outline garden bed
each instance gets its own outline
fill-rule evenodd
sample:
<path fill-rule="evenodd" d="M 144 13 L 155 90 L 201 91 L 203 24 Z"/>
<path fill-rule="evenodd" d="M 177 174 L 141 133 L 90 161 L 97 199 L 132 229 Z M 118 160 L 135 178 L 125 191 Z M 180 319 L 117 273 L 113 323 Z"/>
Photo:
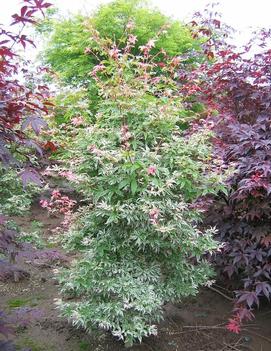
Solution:
<path fill-rule="evenodd" d="M 158 336 L 144 339 L 142 344 L 133 346 L 130 350 L 137 351 L 177 351 L 181 350 L 192 351 L 225 351 L 236 350 L 269 351 L 271 347 L 271 343 L 268 339 L 271 334 L 271 312 L 263 307 L 261 311 L 257 313 L 257 318 L 252 323 L 247 325 L 239 335 L 226 331 L 225 326 L 232 307 L 231 302 L 208 288 L 202 290 L 196 298 L 192 298 L 177 305 L 165 305 L 165 320 L 159 325 Z M 57 282 L 54 278 L 54 270 L 60 268 L 59 264 L 45 265 L 38 261 L 34 263 L 26 263 L 22 265 L 31 275 L 30 279 L 18 283 L 6 282 L 0 284 L 0 309 L 10 314 L 26 307 L 40 312 L 40 317 L 33 323 L 25 327 L 18 327 L 13 338 L 18 348 L 29 348 L 33 351 L 115 351 L 125 350 L 124 346 L 112 337 L 109 333 L 95 332 L 88 334 L 84 331 L 75 328 L 67 321 L 61 318 L 55 307 L 54 300 L 59 298 Z M 18 218 L 16 220 L 24 230 L 29 229 L 30 224 L 36 221 L 43 223 L 42 238 L 46 241 L 52 229 L 59 225 L 60 219 L 49 218 L 46 211 L 35 205 L 28 217 Z"/>

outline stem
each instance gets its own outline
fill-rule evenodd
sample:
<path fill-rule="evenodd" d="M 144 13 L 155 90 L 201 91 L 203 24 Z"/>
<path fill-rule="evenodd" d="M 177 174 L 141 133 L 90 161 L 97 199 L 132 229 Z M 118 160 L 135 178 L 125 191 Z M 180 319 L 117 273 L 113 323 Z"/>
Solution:
<path fill-rule="evenodd" d="M 12 48 L 13 48 L 16 43 L 17 45 L 18 39 L 21 35 L 24 29 L 25 25 L 25 24 L 24 22 L 18 34 L 14 40 L 12 46 L 11 44 L 10 50 L 12 50 Z"/>
<path fill-rule="evenodd" d="M 222 292 L 215 288 L 211 286 L 207 288 L 209 288 L 209 289 L 219 294 L 228 300 L 232 302 L 232 301 L 235 299 L 231 298 Z"/>

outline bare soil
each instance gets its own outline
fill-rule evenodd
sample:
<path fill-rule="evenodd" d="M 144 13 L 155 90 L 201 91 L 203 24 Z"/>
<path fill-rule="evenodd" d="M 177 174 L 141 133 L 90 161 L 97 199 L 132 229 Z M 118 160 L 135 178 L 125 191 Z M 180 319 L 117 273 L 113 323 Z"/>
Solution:
<path fill-rule="evenodd" d="M 158 336 L 144 339 L 142 343 L 131 347 L 130 351 L 234 351 L 239 350 L 262 351 L 271 351 L 271 315 L 270 306 L 266 306 L 256 313 L 257 318 L 243 328 L 242 332 L 237 335 L 226 330 L 225 325 L 232 309 L 231 302 L 216 292 L 206 288 L 201 291 L 198 296 L 174 305 L 169 304 L 164 307 L 165 313 L 165 319 L 159 326 Z M 74 328 L 68 321 L 60 317 L 54 302 L 59 296 L 57 281 L 54 278 L 54 270 L 58 267 L 54 265 L 49 266 L 23 262 L 24 267 L 30 274 L 30 279 L 19 282 L 11 282 L 0 283 L 0 310 L 4 310 L 8 313 L 12 313 L 22 307 L 16 307 L 16 303 L 24 307 L 34 307 L 41 310 L 42 316 L 35 322 L 23 328 L 17 328 L 16 333 L 13 337 L 18 349 L 30 349 L 34 351 L 122 351 L 126 349 L 122 343 L 114 339 L 109 333 L 97 332 L 88 335 L 84 330 Z M 16 219 L 18 224 L 25 230 L 29 229 L 29 223 L 34 220 L 42 222 L 44 226 L 43 235 L 45 239 L 51 234 L 51 230 L 59 225 L 60 219 L 49 218 L 44 210 L 35 205 L 29 216 Z"/>

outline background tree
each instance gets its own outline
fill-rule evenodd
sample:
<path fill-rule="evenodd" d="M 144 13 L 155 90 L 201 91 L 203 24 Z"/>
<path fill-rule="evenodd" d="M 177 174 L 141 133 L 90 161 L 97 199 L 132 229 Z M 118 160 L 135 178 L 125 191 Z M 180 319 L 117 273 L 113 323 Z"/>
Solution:
<path fill-rule="evenodd" d="M 84 83 L 89 84 L 88 75 L 92 67 L 99 62 L 99 57 L 87 54 L 89 50 L 93 50 L 95 54 L 97 44 L 90 38 L 89 33 L 86 29 L 86 23 L 90 24 L 98 30 L 102 36 L 115 41 L 116 45 L 121 47 L 125 45 L 127 24 L 135 27 L 134 34 L 138 37 L 133 49 L 133 53 L 139 53 L 138 48 L 152 38 L 163 26 L 167 26 L 167 33 L 159 38 L 156 43 L 154 50 L 154 54 L 159 52 L 162 47 L 171 57 L 191 50 L 198 47 L 198 43 L 192 38 L 188 27 L 162 14 L 159 10 L 149 7 L 147 2 L 139 0 L 117 0 L 101 6 L 92 15 L 88 16 L 77 15 L 67 19 L 56 20 L 52 19 L 51 24 L 51 31 L 47 47 L 43 55 L 44 61 L 51 65 L 52 69 L 59 74 L 62 79 L 67 83 L 76 85 Z"/>

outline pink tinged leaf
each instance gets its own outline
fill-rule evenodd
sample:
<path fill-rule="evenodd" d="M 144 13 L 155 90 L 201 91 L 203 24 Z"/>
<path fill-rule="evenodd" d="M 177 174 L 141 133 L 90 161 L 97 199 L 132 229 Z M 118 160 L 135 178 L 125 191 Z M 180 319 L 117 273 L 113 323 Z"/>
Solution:
<path fill-rule="evenodd" d="M 157 170 L 155 166 L 149 166 L 147 170 L 147 174 L 150 175 L 155 175 Z"/>
<path fill-rule="evenodd" d="M 227 323 L 226 329 L 237 334 L 239 334 L 241 330 L 240 325 L 240 324 L 237 320 L 233 319 L 230 319 L 228 325 Z"/>

